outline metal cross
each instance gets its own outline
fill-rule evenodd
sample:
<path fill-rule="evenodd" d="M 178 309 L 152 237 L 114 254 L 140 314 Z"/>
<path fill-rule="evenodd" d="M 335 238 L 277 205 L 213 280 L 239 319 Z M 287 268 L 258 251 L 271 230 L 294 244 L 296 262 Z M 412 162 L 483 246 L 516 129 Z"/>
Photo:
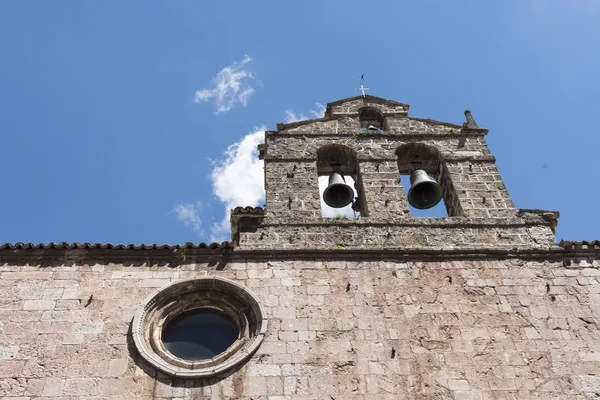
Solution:
<path fill-rule="evenodd" d="M 364 77 L 364 73 L 363 73 L 360 79 L 360 88 L 357 88 L 358 91 L 359 89 L 362 93 L 363 98 L 365 98 L 365 92 L 366 90 L 370 90 L 370 88 L 365 88 L 363 85 Z"/>

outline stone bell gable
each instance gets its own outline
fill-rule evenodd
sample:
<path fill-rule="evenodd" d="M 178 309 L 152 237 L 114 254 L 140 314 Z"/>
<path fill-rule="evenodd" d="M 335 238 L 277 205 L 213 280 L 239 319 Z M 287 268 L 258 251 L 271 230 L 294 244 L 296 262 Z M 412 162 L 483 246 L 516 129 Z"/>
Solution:
<path fill-rule="evenodd" d="M 495 159 L 484 140 L 489 130 L 478 127 L 469 111 L 464 112 L 468 120 L 461 125 L 408 116 L 409 105 L 372 96 L 360 96 L 328 103 L 324 118 L 277 125 L 277 131 L 267 131 L 264 144 L 259 146 L 260 156 L 265 163 L 266 211 L 252 217 L 236 212 L 232 214 L 233 237 L 241 247 L 328 248 L 429 248 L 433 249 L 543 247 L 555 246 L 553 231 L 558 213 L 517 211 L 496 167 Z M 322 217 L 318 177 L 330 174 L 334 168 L 355 178 L 361 206 L 360 218 L 336 220 Z M 415 218 L 410 215 L 406 190 L 399 180 L 400 174 L 408 174 L 417 167 L 424 170 L 437 179 L 442 187 L 448 218 Z"/>

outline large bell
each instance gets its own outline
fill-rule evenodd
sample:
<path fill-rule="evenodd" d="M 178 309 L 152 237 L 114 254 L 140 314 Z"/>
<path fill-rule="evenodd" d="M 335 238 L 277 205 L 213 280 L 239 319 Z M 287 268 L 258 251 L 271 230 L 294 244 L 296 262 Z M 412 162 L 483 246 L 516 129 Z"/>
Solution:
<path fill-rule="evenodd" d="M 329 207 L 336 208 L 343 208 L 352 202 L 354 198 L 354 191 L 350 186 L 346 184 L 342 175 L 334 171 L 329 178 L 329 184 L 323 193 L 323 200 Z"/>
<path fill-rule="evenodd" d="M 410 177 L 411 187 L 408 193 L 408 200 L 411 206 L 418 209 L 428 209 L 437 205 L 442 198 L 443 194 L 442 188 L 436 181 L 429 177 L 426 171 L 420 169 L 413 171 Z"/>

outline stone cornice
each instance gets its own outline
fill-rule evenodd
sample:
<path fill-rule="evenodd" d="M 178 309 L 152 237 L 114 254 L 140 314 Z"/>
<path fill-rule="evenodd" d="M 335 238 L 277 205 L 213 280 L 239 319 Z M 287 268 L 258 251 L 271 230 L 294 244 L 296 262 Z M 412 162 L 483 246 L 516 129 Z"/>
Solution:
<path fill-rule="evenodd" d="M 152 249 L 103 249 L 99 248 L 79 249 L 34 249 L 0 250 L 0 264 L 18 263 L 33 266 L 49 267 L 67 265 L 122 263 L 127 266 L 156 265 L 176 266 L 198 262 L 206 263 L 218 269 L 224 269 L 228 261 L 261 260 L 328 260 L 332 261 L 347 260 L 365 261 L 388 260 L 420 260 L 443 261 L 465 259 L 482 259 L 525 258 L 529 259 L 600 258 L 600 248 L 581 248 L 571 247 L 565 248 L 557 245 L 542 249 L 532 249 L 516 248 L 512 249 L 476 248 L 389 248 L 348 249 L 342 248 L 318 249 L 295 249 L 275 250 L 271 249 L 257 250 L 237 248 L 233 249 L 182 249 L 175 251 L 158 248 Z"/>
<path fill-rule="evenodd" d="M 496 158 L 491 155 L 487 155 L 469 156 L 471 155 L 461 156 L 450 155 L 442 157 L 444 162 L 459 162 L 463 161 L 496 163 Z M 316 162 L 318 157 L 304 157 L 300 156 L 297 158 L 283 158 L 267 157 L 261 158 L 266 161 L 281 162 Z M 387 157 L 373 157 L 371 158 L 363 156 L 356 159 L 359 161 L 370 161 L 383 162 L 387 161 L 392 162 L 397 162 L 399 158 Z"/>
<path fill-rule="evenodd" d="M 261 227 L 275 227 L 279 226 L 308 228 L 313 227 L 322 227 L 341 226 L 350 227 L 354 226 L 359 227 L 374 227 L 394 229 L 398 229 L 412 227 L 432 227 L 448 229 L 461 228 L 508 228 L 530 226 L 549 225 L 544 219 L 533 216 L 528 218 L 513 218 L 509 219 L 501 218 L 469 218 L 461 217 L 429 218 L 421 217 L 417 218 L 405 217 L 400 217 L 393 219 L 380 220 L 367 217 L 342 219 L 332 218 L 323 218 L 319 221 L 303 221 L 296 218 L 290 218 L 278 217 L 276 221 L 267 217 L 261 222 Z"/>
<path fill-rule="evenodd" d="M 336 132 L 312 134 L 304 132 L 283 132 L 267 131 L 267 139 L 282 137 L 291 138 L 307 138 L 320 137 L 342 138 L 355 137 L 360 140 L 371 139 L 396 139 L 400 140 L 413 139 L 425 140 L 430 139 L 450 138 L 473 137 L 481 137 L 487 135 L 487 130 L 479 129 L 465 129 L 459 130 L 461 127 L 455 126 L 457 133 L 450 133 L 442 132 L 438 133 L 396 133 L 393 131 L 388 131 L 373 133 L 356 129 L 357 130 L 350 130 L 334 133 Z"/>

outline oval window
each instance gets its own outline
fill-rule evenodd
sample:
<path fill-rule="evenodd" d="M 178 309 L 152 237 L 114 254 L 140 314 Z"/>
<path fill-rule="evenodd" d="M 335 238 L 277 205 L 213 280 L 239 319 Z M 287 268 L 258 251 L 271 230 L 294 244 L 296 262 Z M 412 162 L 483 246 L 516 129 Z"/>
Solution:
<path fill-rule="evenodd" d="M 195 309 L 178 315 L 168 322 L 162 333 L 162 340 L 167 350 L 175 356 L 187 360 L 193 361 L 210 359 L 227 350 L 239 337 L 239 330 L 237 324 L 225 314 L 212 309 Z"/>

